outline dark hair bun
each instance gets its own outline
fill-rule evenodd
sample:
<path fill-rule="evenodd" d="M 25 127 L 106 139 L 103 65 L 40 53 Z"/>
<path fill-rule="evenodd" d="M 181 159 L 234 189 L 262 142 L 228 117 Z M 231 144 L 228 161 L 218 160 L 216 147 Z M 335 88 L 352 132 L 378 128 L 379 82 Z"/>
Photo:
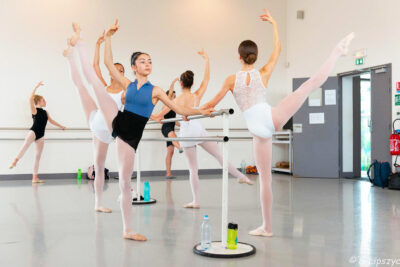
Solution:
<path fill-rule="evenodd" d="M 245 63 L 250 65 L 255 63 L 257 59 L 258 53 L 258 48 L 255 42 L 254 42 L 250 40 L 244 40 L 239 46 L 238 51 L 240 56 L 244 62 Z"/>
<path fill-rule="evenodd" d="M 194 73 L 192 71 L 188 70 L 181 74 L 180 79 L 184 88 L 191 88 L 193 84 Z"/>

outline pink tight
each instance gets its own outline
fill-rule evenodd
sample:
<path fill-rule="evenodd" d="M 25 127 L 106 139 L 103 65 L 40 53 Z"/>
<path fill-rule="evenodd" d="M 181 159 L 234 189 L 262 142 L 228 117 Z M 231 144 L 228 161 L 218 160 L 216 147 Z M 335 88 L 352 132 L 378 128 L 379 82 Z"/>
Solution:
<path fill-rule="evenodd" d="M 192 204 L 198 205 L 199 203 L 198 188 L 199 190 L 199 182 L 197 158 L 197 146 L 191 147 L 185 147 L 184 150 L 186 157 L 187 162 L 189 166 L 190 179 L 190 183 L 192 192 L 193 200 Z M 215 142 L 205 142 L 198 145 L 202 147 L 202 148 L 214 157 L 219 163 L 222 167 L 222 161 L 223 159 L 221 151 L 217 143 Z M 247 180 L 248 178 L 240 172 L 229 162 L 228 167 L 229 173 L 239 179 Z"/>

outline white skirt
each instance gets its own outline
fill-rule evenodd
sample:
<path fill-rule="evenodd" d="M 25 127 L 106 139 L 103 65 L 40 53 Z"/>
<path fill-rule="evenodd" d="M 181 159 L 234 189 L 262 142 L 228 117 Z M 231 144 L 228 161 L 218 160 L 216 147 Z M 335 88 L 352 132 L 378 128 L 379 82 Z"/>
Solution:
<path fill-rule="evenodd" d="M 182 121 L 180 122 L 180 126 L 179 137 L 205 137 L 209 135 L 202 125 L 199 120 L 191 120 L 189 121 Z M 192 147 L 197 145 L 198 144 L 203 143 L 203 141 L 180 141 L 181 146 L 184 147 Z"/>
<path fill-rule="evenodd" d="M 101 110 L 96 110 L 91 112 L 89 120 L 89 125 L 90 129 L 92 132 L 96 137 L 98 139 L 102 142 L 108 144 L 110 144 L 113 140 L 114 139 L 110 133 L 103 116 L 100 111 Z"/>
<path fill-rule="evenodd" d="M 275 130 L 272 118 L 271 108 L 268 103 L 262 102 L 264 103 L 259 103 L 251 107 L 243 112 L 246 123 L 249 131 L 253 134 L 260 137 L 265 138 L 271 138 Z"/>

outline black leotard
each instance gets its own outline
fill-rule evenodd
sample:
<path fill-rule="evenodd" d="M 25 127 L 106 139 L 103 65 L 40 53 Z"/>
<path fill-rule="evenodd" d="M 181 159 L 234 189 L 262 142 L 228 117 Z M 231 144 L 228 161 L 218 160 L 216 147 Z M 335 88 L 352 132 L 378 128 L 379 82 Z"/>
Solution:
<path fill-rule="evenodd" d="M 168 122 L 170 123 L 165 123 L 162 125 L 162 129 L 161 129 L 163 136 L 167 138 L 169 133 L 175 129 L 175 122 Z M 176 113 L 172 110 L 170 110 L 164 117 L 165 119 L 174 118 L 176 117 Z M 171 145 L 173 145 L 171 141 L 167 141 L 167 147 Z"/>
<path fill-rule="evenodd" d="M 45 132 L 46 125 L 48 120 L 47 112 L 41 108 L 36 108 L 37 113 L 34 116 L 32 113 L 33 123 L 33 124 L 31 128 L 29 129 L 32 130 L 35 134 L 35 140 L 37 140 L 43 137 Z"/>

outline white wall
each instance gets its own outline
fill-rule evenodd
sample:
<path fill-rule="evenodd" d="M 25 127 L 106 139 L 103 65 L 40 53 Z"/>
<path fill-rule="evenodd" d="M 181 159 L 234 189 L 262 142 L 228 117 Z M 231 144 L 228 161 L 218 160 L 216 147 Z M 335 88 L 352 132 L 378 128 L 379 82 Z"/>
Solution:
<path fill-rule="evenodd" d="M 287 70 L 286 89 L 290 92 L 292 78 L 301 77 L 308 77 L 314 73 L 327 57 L 336 43 L 348 33 L 354 31 L 356 36 L 351 46 L 349 55 L 340 59 L 331 75 L 339 73 L 388 63 L 392 63 L 392 91 L 394 96 L 396 89 L 395 83 L 400 80 L 400 54 L 398 50 L 400 43 L 398 22 L 398 10 L 400 10 L 400 1 L 394 0 L 381 1 L 363 0 L 338 0 L 334 1 L 322 0 L 287 0 L 287 60 L 291 65 Z M 355 66 L 353 52 L 363 48 L 367 49 L 366 63 L 359 67 Z M 305 10 L 305 20 L 296 20 L 296 10 Z M 396 110 L 392 101 L 393 118 L 395 118 Z"/>
<path fill-rule="evenodd" d="M 282 56 L 271 79 L 269 95 L 271 105 L 275 104 L 286 92 L 284 84 L 286 73 L 284 65 L 286 60 L 286 2 L 273 0 L 255 0 L 251 2 L 238 0 L 200 0 L 139 1 L 125 0 L 118 1 L 76 0 L 39 0 L 35 1 L 23 0 L 0 0 L 0 22 L 3 26 L 0 38 L 0 88 L 1 92 L 0 105 L 0 127 L 30 127 L 32 123 L 28 105 L 28 96 L 33 87 L 38 81 L 43 80 L 46 85 L 37 92 L 44 95 L 48 103 L 47 109 L 54 119 L 69 127 L 87 127 L 77 94 L 69 76 L 66 61 L 61 54 L 65 46 L 67 37 L 71 36 L 71 22 L 75 21 L 81 24 L 84 31 L 84 39 L 92 56 L 96 37 L 118 17 L 120 21 L 121 28 L 113 39 L 114 59 L 126 66 L 128 78 L 134 78 L 129 70 L 129 59 L 132 52 L 137 50 L 149 52 L 153 61 L 153 72 L 149 79 L 155 84 L 167 90 L 172 79 L 188 69 L 195 71 L 195 87 L 200 84 L 204 66 L 202 60 L 195 52 L 204 46 L 210 57 L 211 65 L 211 80 L 204 101 L 210 99 L 219 89 L 225 77 L 237 71 L 240 67 L 237 54 L 237 46 L 244 39 L 251 39 L 259 43 L 259 66 L 267 61 L 272 48 L 272 27 L 267 23 L 261 22 L 258 17 L 264 7 L 269 8 L 279 24 L 283 45 Z M 78 168 L 84 168 L 92 162 L 92 151 L 90 141 L 48 141 L 45 146 L 40 173 L 57 173 L 73 172 Z M 31 172 L 33 149 L 30 149 L 16 170 L 8 171 L 6 167 L 17 152 L 23 141 L 0 141 L 0 174 Z M 142 145 L 143 159 L 151 156 L 152 161 L 141 160 L 143 170 L 164 170 L 165 144 L 151 143 Z M 230 147 L 230 158 L 237 167 L 243 158 L 248 162 L 253 162 L 251 143 L 247 142 L 231 142 Z M 244 129 L 245 125 L 231 95 L 221 103 L 220 107 L 235 107 L 236 113 L 231 120 L 231 127 Z M 48 131 L 47 137 L 81 137 L 90 136 L 90 132 L 72 132 Z M 218 164 L 211 157 L 199 152 L 199 168 L 218 168 Z M 112 170 L 116 170 L 115 144 L 112 144 L 106 166 Z M 187 169 L 183 155 L 176 154 L 173 164 L 173 169 Z M 24 137 L 27 131 L 0 131 L 0 137 Z M 204 125 L 209 128 L 221 128 L 220 118 L 204 121 Z M 153 135 L 161 138 L 161 133 L 146 132 L 145 136 Z M 107 71 L 103 67 L 103 74 L 107 77 Z M 248 132 L 236 133 L 247 136 Z"/>

